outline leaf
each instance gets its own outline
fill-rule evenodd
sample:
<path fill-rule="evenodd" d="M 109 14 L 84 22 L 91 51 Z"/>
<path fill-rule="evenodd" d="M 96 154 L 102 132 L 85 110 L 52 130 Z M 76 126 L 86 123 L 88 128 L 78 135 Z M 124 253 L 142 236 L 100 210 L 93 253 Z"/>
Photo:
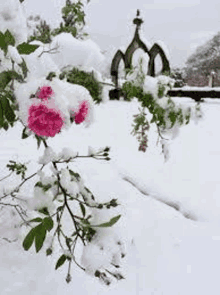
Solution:
<path fill-rule="evenodd" d="M 119 216 L 114 217 L 108 222 L 98 225 L 91 225 L 91 227 L 111 227 L 112 226 L 120 219 L 121 215 L 117 215 Z"/>
<path fill-rule="evenodd" d="M 22 135 L 22 139 L 25 139 L 29 137 L 30 136 L 26 134 L 26 128 L 27 130 L 26 126 L 23 130 Z"/>
<path fill-rule="evenodd" d="M 48 256 L 52 254 L 52 249 L 50 248 L 49 247 L 46 251 L 46 255 Z"/>
<path fill-rule="evenodd" d="M 42 218 L 38 217 L 36 218 L 35 218 L 29 221 L 30 222 L 42 222 Z"/>
<path fill-rule="evenodd" d="M 19 82 L 23 82 L 23 78 L 22 75 L 19 74 L 15 71 L 8 71 L 9 76 L 10 74 L 11 79 L 14 79 L 18 81 Z"/>
<path fill-rule="evenodd" d="M 7 50 L 7 46 L 5 42 L 5 37 L 3 33 L 1 31 L 0 34 L 0 47 L 6 54 Z"/>
<path fill-rule="evenodd" d="M 43 245 L 44 241 L 46 237 L 46 230 L 42 223 L 40 224 L 36 227 L 35 228 L 35 248 L 37 253 L 39 252 Z"/>
<path fill-rule="evenodd" d="M 22 70 L 24 77 L 25 79 L 27 77 L 28 69 L 25 61 L 22 57 L 23 62 L 22 60 L 22 64 L 21 62 L 19 65 Z"/>
<path fill-rule="evenodd" d="M 8 130 L 9 126 L 7 122 L 4 122 L 3 127 L 6 131 Z"/>
<path fill-rule="evenodd" d="M 85 206 L 81 203 L 80 202 L 80 206 L 83 216 L 84 218 L 86 214 L 86 211 Z"/>
<path fill-rule="evenodd" d="M 1 101 L 1 97 L 0 99 L 0 128 L 3 127 L 4 120 L 3 119 L 3 107 Z"/>
<path fill-rule="evenodd" d="M 41 144 L 42 139 L 38 136 L 36 134 L 35 137 L 37 140 L 37 144 L 38 150 Z"/>
<path fill-rule="evenodd" d="M 7 98 L 6 97 L 2 97 L 2 99 L 1 100 L 4 112 L 4 114 L 6 118 L 8 121 L 9 122 L 14 122 L 15 116 L 14 111 L 13 111 Z"/>
<path fill-rule="evenodd" d="M 5 42 L 7 46 L 9 46 L 7 45 L 15 46 L 15 39 L 12 34 L 11 34 L 9 30 L 7 30 L 4 35 Z"/>
<path fill-rule="evenodd" d="M 49 215 L 48 209 L 45 207 L 43 208 L 38 210 L 38 212 L 39 212 L 45 215 Z M 37 185 L 38 184 L 34 185 L 37 186 Z"/>
<path fill-rule="evenodd" d="M 23 246 L 24 250 L 27 250 L 25 251 L 29 250 L 33 243 L 35 236 L 35 232 L 36 228 L 32 228 L 30 232 L 28 233 L 23 242 Z"/>
<path fill-rule="evenodd" d="M 10 75 L 9 76 L 9 71 L 3 71 L 5 72 L 1 72 L 0 75 L 0 87 L 1 89 L 5 89 L 5 88 L 7 85 L 11 80 L 12 79 Z"/>
<path fill-rule="evenodd" d="M 40 45 L 32 45 L 25 42 L 23 42 L 23 43 L 17 46 L 17 49 L 20 55 L 21 54 L 28 55 L 35 51 L 39 46 Z"/>
<path fill-rule="evenodd" d="M 55 268 L 56 269 L 57 269 L 64 264 L 67 258 L 66 255 L 63 254 L 62 257 L 61 255 L 57 262 Z"/>
<path fill-rule="evenodd" d="M 53 221 L 51 217 L 45 217 L 43 220 L 43 225 L 46 230 L 50 231 L 53 227 Z"/>

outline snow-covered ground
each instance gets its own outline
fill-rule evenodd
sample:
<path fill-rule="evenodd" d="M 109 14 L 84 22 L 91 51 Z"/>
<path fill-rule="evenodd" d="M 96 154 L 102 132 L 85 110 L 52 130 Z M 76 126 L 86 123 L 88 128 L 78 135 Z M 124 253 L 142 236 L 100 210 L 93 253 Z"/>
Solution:
<path fill-rule="evenodd" d="M 15 218 L 2 210 L 1 214 L 5 214 L 4 224 L 0 224 L 0 283 L 2 295 L 14 294 L 19 295 L 68 294 L 78 293 L 85 295 L 89 294 L 164 295 L 196 295 L 219 294 L 220 250 L 220 180 L 219 172 L 220 162 L 219 118 L 220 102 L 208 99 L 201 105 L 204 117 L 197 125 L 193 122 L 182 128 L 179 136 L 170 144 L 171 156 L 168 162 L 164 162 L 160 145 L 156 146 L 157 138 L 154 128 L 151 130 L 149 147 L 146 153 L 138 152 L 138 142 L 130 133 L 134 114 L 138 113 L 139 104 L 135 101 L 130 102 L 120 101 L 108 101 L 95 107 L 95 121 L 88 129 L 78 124 L 48 140 L 48 144 L 58 152 L 65 146 L 86 155 L 89 146 L 96 148 L 111 146 L 111 161 L 106 162 L 89 159 L 79 159 L 69 166 L 79 170 L 87 185 L 98 199 L 118 198 L 123 216 L 114 227 L 124 238 L 127 254 L 124 260 L 123 266 L 126 279 L 108 287 L 101 285 L 99 281 L 87 275 L 77 267 L 72 268 L 72 281 L 69 285 L 65 282 L 66 270 L 65 266 L 55 271 L 54 266 L 58 257 L 56 253 L 48 258 L 44 253 L 45 247 L 37 254 L 32 249 L 26 253 L 22 247 L 23 231 L 16 242 L 9 243 L 3 237 L 13 239 L 16 235 L 17 229 L 10 230 L 10 218 Z M 35 139 L 31 138 L 21 140 L 22 126 L 18 123 L 14 128 L 7 132 L 0 130 L 0 178 L 6 175 L 5 166 L 10 159 L 25 161 L 31 160 L 28 165 L 30 174 L 35 171 L 36 161 L 43 152 L 43 146 L 37 151 Z M 180 99 L 191 106 L 195 103 L 189 99 Z M 29 195 L 31 186 L 31 182 L 25 189 Z"/>

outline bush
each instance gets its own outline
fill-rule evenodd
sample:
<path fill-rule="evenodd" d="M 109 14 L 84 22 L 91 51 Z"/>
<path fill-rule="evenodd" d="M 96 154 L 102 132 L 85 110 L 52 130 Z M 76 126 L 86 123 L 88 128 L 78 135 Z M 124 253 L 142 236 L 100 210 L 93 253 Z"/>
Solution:
<path fill-rule="evenodd" d="M 67 80 L 67 82 L 74 84 L 77 84 L 82 86 L 86 88 L 90 93 L 90 94 L 95 102 L 96 103 L 100 103 L 102 100 L 102 91 L 103 87 L 102 86 L 99 82 L 94 76 L 93 72 L 89 73 L 82 71 L 76 68 L 73 68 L 73 69 L 67 72 L 63 72 L 60 76 L 60 79 L 64 79 L 65 76 Z"/>
<path fill-rule="evenodd" d="M 50 43 L 51 43 L 52 39 L 51 38 L 51 31 L 50 27 L 46 22 L 45 20 L 41 20 L 39 25 L 36 26 L 36 30 L 34 30 L 34 34 L 29 37 L 28 42 L 30 42 L 36 40 L 37 40 L 45 44 Z"/>

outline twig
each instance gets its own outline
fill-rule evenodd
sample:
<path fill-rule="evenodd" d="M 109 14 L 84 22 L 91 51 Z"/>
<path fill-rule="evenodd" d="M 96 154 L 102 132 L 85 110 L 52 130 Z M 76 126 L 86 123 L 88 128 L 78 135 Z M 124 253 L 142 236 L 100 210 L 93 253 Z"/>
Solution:
<path fill-rule="evenodd" d="M 9 177 L 12 175 L 13 171 L 8 175 L 6 176 L 1 179 L 0 178 L 0 182 Z"/>
<path fill-rule="evenodd" d="M 15 198 L 15 196 L 11 195 L 15 192 L 18 192 L 22 185 L 28 180 L 37 175 L 38 172 L 35 172 L 35 173 L 24 179 L 20 184 L 21 185 L 17 185 L 19 186 L 14 189 L 14 190 L 0 198 L 0 200 L 10 195 Z M 45 165 L 43 164 L 41 168 L 39 169 L 41 170 L 43 169 Z"/>
<path fill-rule="evenodd" d="M 51 49 L 47 50 L 44 50 L 37 56 L 40 57 L 45 53 L 48 53 L 52 54 L 59 53 L 59 51 L 53 52 L 53 51 L 58 49 L 60 47 L 58 46 L 56 47 L 55 47 Z"/>

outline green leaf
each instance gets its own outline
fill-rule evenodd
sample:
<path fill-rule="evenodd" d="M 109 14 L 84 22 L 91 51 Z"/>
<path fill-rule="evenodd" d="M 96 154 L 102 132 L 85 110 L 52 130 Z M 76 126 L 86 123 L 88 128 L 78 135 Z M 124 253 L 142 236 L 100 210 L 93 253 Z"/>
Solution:
<path fill-rule="evenodd" d="M 0 99 L 0 128 L 3 127 L 4 120 L 3 119 L 3 107 L 1 101 L 1 97 Z"/>
<path fill-rule="evenodd" d="M 9 126 L 7 122 L 4 122 L 3 127 L 6 131 L 8 130 Z"/>
<path fill-rule="evenodd" d="M 5 42 L 5 37 L 3 33 L 1 31 L 0 33 L 0 47 L 5 53 L 6 55 L 7 51 L 7 46 Z"/>
<path fill-rule="evenodd" d="M 66 255 L 63 254 L 62 257 L 61 255 L 57 262 L 55 268 L 56 269 L 57 269 L 64 264 L 67 258 Z"/>
<path fill-rule="evenodd" d="M 121 215 L 117 215 L 119 216 L 114 217 L 108 222 L 98 225 L 91 225 L 91 227 L 111 227 L 112 226 L 120 219 Z"/>
<path fill-rule="evenodd" d="M 84 218 L 86 214 L 86 211 L 85 206 L 81 203 L 80 202 L 80 206 L 83 216 Z"/>
<path fill-rule="evenodd" d="M 43 225 L 46 230 L 50 231 L 53 227 L 53 221 L 51 217 L 45 217 L 43 220 Z"/>
<path fill-rule="evenodd" d="M 74 176 L 78 181 L 80 179 L 80 175 L 78 173 L 74 172 L 73 171 L 69 169 L 69 171 L 70 175 Z"/>
<path fill-rule="evenodd" d="M 5 89 L 5 88 L 9 82 L 10 82 L 12 78 L 9 73 L 9 71 L 3 71 L 5 72 L 1 72 L 0 75 L 0 89 Z"/>
<path fill-rule="evenodd" d="M 48 256 L 52 254 L 52 249 L 50 248 L 49 247 L 46 251 L 46 255 Z"/>
<path fill-rule="evenodd" d="M 7 98 L 6 97 L 2 97 L 1 100 L 4 112 L 4 114 L 6 118 L 8 121 L 9 122 L 14 122 L 15 116 L 14 111 L 13 111 Z"/>
<path fill-rule="evenodd" d="M 19 64 L 19 65 L 22 70 L 24 77 L 25 79 L 27 77 L 28 69 L 25 61 L 22 57 L 22 61 L 23 60 L 21 64 Z"/>
<path fill-rule="evenodd" d="M 19 82 L 23 82 L 23 78 L 22 75 L 19 74 L 15 71 L 8 71 L 8 73 L 12 79 L 14 79 L 18 81 Z"/>
<path fill-rule="evenodd" d="M 9 30 L 7 30 L 4 35 L 6 45 L 9 46 L 7 45 L 15 46 L 15 39 L 12 34 L 11 34 Z"/>
<path fill-rule="evenodd" d="M 38 217 L 36 218 L 35 218 L 29 221 L 30 222 L 42 222 L 42 218 Z"/>
<path fill-rule="evenodd" d="M 25 251 L 29 250 L 33 243 L 35 236 L 35 232 L 36 228 L 32 228 L 30 232 L 28 233 L 23 242 L 23 246 L 24 250 L 27 250 Z"/>
<path fill-rule="evenodd" d="M 36 135 L 35 134 L 35 138 L 37 139 L 37 144 L 38 150 L 40 146 L 42 141 L 42 138 Z"/>
<path fill-rule="evenodd" d="M 48 209 L 45 207 L 43 208 L 38 210 L 38 212 L 39 212 L 45 215 L 49 215 Z M 38 184 L 34 185 L 37 186 L 37 185 Z"/>
<path fill-rule="evenodd" d="M 43 245 L 44 241 L 46 237 L 46 230 L 42 223 L 40 224 L 36 227 L 35 228 L 35 248 L 37 253 L 39 252 Z"/>
<path fill-rule="evenodd" d="M 39 46 L 40 45 L 32 45 L 25 42 L 17 46 L 17 49 L 20 55 L 21 54 L 28 55 L 35 51 Z"/>
<path fill-rule="evenodd" d="M 22 139 L 25 139 L 29 137 L 30 136 L 26 134 L 26 128 L 27 130 L 26 126 L 23 130 L 22 135 Z"/>

